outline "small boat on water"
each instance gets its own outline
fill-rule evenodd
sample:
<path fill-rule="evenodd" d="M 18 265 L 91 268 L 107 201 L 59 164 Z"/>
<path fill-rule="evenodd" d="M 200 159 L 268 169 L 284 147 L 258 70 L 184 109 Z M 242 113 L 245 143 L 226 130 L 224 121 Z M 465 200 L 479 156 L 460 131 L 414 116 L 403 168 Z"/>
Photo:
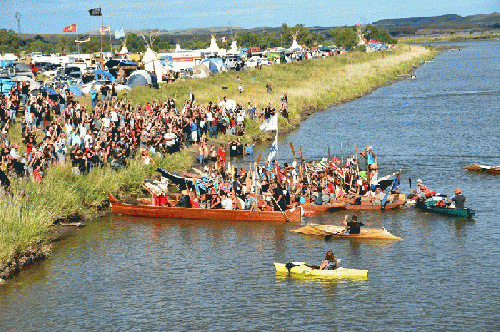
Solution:
<path fill-rule="evenodd" d="M 334 270 L 320 270 L 319 265 L 315 265 L 307 264 L 304 262 L 289 262 L 285 264 L 275 262 L 276 273 L 282 274 L 286 274 L 291 276 L 306 277 L 320 278 L 325 279 L 330 279 L 353 278 L 363 279 L 367 278 L 368 274 L 368 270 L 363 270 L 346 268 L 340 267 Z"/>
<path fill-rule="evenodd" d="M 381 240 L 401 240 L 403 239 L 392 234 L 383 228 L 375 228 L 361 227 L 360 234 L 350 234 L 345 232 L 345 226 L 328 225 L 324 225 L 314 224 L 310 223 L 303 227 L 290 231 L 297 233 L 311 235 L 316 235 L 325 237 L 325 239 L 358 239 Z"/>
<path fill-rule="evenodd" d="M 435 204 L 439 201 L 431 199 L 425 200 L 420 200 L 420 199 L 416 201 L 415 206 L 417 208 L 424 211 L 457 217 L 466 219 L 470 219 L 475 215 L 475 211 L 468 208 L 461 209 L 457 209 L 453 207 L 444 206 Z"/>
<path fill-rule="evenodd" d="M 155 218 L 194 219 L 211 220 L 244 221 L 275 222 L 301 222 L 302 216 L 300 207 L 292 210 L 288 210 L 283 212 L 279 211 L 261 211 L 239 210 L 210 209 L 177 207 L 165 206 L 157 206 L 146 204 L 132 204 L 120 202 L 113 195 L 108 194 L 109 199 L 113 213 L 124 215 Z"/>
<path fill-rule="evenodd" d="M 472 165 L 461 167 L 464 169 L 466 169 L 470 171 L 480 172 L 492 174 L 500 174 L 500 166 L 495 166 L 481 165 L 476 163 L 470 164 Z"/>

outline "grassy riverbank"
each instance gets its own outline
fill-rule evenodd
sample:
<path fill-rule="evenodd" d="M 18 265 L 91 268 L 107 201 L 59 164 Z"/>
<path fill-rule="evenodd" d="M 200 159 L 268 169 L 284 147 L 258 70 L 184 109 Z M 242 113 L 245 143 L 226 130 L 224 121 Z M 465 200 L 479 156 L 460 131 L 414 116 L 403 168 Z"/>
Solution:
<path fill-rule="evenodd" d="M 398 43 L 405 44 L 425 43 L 448 42 L 453 42 L 474 41 L 481 40 L 500 39 L 500 33 L 492 33 L 490 34 L 465 34 L 443 35 L 434 36 L 416 37 L 406 37 L 398 39 Z"/>
<path fill-rule="evenodd" d="M 281 96 L 288 91 L 289 99 L 290 122 L 280 118 L 280 132 L 293 129 L 308 113 L 357 98 L 404 75 L 417 66 L 436 55 L 436 51 L 417 46 L 401 45 L 390 51 L 381 53 L 351 53 L 344 56 L 290 63 L 285 65 L 266 66 L 261 70 L 246 70 L 242 72 L 230 72 L 203 79 L 178 81 L 172 84 L 163 85 L 161 89 L 137 88 L 128 94 L 133 104 L 144 104 L 155 99 L 162 101 L 167 97 L 175 97 L 179 108 L 191 89 L 196 97 L 196 102 L 205 105 L 210 101 L 218 101 L 224 96 L 246 105 L 250 100 L 260 109 L 270 103 L 279 110 Z M 16 270 L 21 265 L 49 252 L 52 225 L 56 219 L 76 213 L 91 218 L 99 214 L 106 201 L 107 191 L 132 193 L 139 190 L 138 186 L 143 179 L 153 174 L 157 165 L 173 170 L 185 170 L 193 164 L 192 151 L 186 150 L 157 160 L 155 166 L 143 166 L 138 158 L 130 161 L 128 168 L 116 172 L 109 169 L 95 170 L 83 177 L 72 175 L 69 166 L 54 166 L 47 170 L 43 184 L 13 182 L 11 191 L 15 194 L 24 189 L 29 197 L 20 198 L 5 196 L 0 197 L 0 278 Z M 247 125 L 247 135 L 244 140 L 265 139 L 270 136 L 261 132 L 257 123 L 249 121 Z M 239 94 L 237 87 L 241 81 L 245 90 L 243 94 Z M 266 83 L 272 84 L 273 91 L 270 95 L 266 91 Z M 218 139 L 222 141 L 230 140 L 231 136 L 225 135 Z M 240 81 L 235 80 L 240 75 Z"/>

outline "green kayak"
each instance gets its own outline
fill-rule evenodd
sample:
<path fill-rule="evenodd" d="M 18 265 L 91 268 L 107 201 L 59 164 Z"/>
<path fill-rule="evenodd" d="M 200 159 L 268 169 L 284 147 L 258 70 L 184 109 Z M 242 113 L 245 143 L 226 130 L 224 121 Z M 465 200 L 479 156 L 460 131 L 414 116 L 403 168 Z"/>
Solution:
<path fill-rule="evenodd" d="M 442 206 L 435 205 L 436 201 L 432 200 L 425 201 L 417 200 L 416 204 L 415 206 L 420 209 L 429 212 L 437 213 L 445 215 L 467 219 L 471 219 L 474 215 L 475 211 L 468 208 L 460 209 L 453 208 Z"/>

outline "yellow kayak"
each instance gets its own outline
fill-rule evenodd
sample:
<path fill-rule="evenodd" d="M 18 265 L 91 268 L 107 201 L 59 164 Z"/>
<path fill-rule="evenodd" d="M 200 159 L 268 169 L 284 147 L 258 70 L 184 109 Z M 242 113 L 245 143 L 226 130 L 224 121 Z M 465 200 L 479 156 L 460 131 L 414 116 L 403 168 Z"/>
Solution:
<path fill-rule="evenodd" d="M 309 224 L 305 226 L 291 231 L 294 232 L 303 234 L 324 236 L 328 238 L 345 239 L 362 239 L 385 240 L 402 240 L 402 238 L 395 236 L 383 228 L 368 228 L 362 227 L 360 234 L 350 234 L 345 232 L 345 226 L 327 225 Z"/>
<path fill-rule="evenodd" d="M 285 274 L 289 274 L 292 276 L 311 277 L 316 278 L 331 279 L 352 278 L 363 279 L 367 278 L 368 270 L 362 270 L 346 268 L 340 267 L 334 270 L 319 270 L 319 266 L 315 265 L 306 264 L 305 262 L 290 262 L 286 264 L 280 263 L 275 263 L 276 273 Z"/>

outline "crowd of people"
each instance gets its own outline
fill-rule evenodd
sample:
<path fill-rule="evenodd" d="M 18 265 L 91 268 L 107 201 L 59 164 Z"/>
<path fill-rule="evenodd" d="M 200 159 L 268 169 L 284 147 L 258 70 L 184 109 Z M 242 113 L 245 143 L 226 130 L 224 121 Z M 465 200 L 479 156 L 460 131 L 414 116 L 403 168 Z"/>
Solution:
<path fill-rule="evenodd" d="M 134 157 L 140 150 L 143 154 L 161 156 L 168 153 L 174 153 L 189 145 L 199 144 L 200 162 L 204 163 L 215 158 L 215 145 L 209 144 L 210 138 L 217 138 L 219 134 L 229 133 L 235 136 L 230 148 L 230 156 L 240 155 L 244 152 L 249 153 L 250 146 L 242 147 L 241 138 L 245 133 L 245 118 L 262 121 L 275 113 L 275 109 L 269 104 L 259 112 L 251 101 L 244 106 L 224 98 L 217 102 L 210 102 L 206 105 L 196 103 L 193 92 L 180 106 L 173 97 L 162 101 L 154 100 L 143 105 L 132 105 L 126 94 L 118 98 L 111 83 L 109 91 L 98 90 L 92 87 L 91 91 L 92 107 L 84 107 L 67 88 L 59 94 L 52 94 L 42 85 L 36 94 L 30 91 L 29 82 L 22 82 L 13 87 L 8 94 L 2 95 L 0 101 L 1 155 L 0 170 L 9 177 L 29 178 L 39 182 L 43 179 L 44 170 L 50 165 L 71 163 L 73 172 L 78 175 L 88 172 L 95 167 L 110 167 L 116 169 L 126 166 L 129 159 Z M 12 142 L 10 135 L 13 124 L 18 122 L 21 127 L 21 141 L 27 147 L 25 151 Z"/>
<path fill-rule="evenodd" d="M 282 166 L 276 161 L 266 161 L 264 166 L 259 167 L 256 163 L 248 169 L 244 167 L 238 168 L 226 161 L 225 152 L 220 149 L 213 153 L 213 159 L 197 174 L 184 174 L 188 182 L 194 181 L 192 186 L 182 189 L 191 189 L 189 193 L 184 194 L 190 196 L 190 207 L 212 208 L 283 211 L 296 205 L 306 203 L 320 205 L 341 201 L 360 205 L 362 200 L 366 200 L 373 204 L 380 204 L 385 195 L 377 184 L 378 161 L 369 145 L 358 156 L 350 156 L 343 160 L 336 158 L 308 162 L 300 158 L 300 164 L 296 157 L 291 164 L 286 163 Z M 169 194 L 157 189 L 155 195 L 159 196 Z"/>

